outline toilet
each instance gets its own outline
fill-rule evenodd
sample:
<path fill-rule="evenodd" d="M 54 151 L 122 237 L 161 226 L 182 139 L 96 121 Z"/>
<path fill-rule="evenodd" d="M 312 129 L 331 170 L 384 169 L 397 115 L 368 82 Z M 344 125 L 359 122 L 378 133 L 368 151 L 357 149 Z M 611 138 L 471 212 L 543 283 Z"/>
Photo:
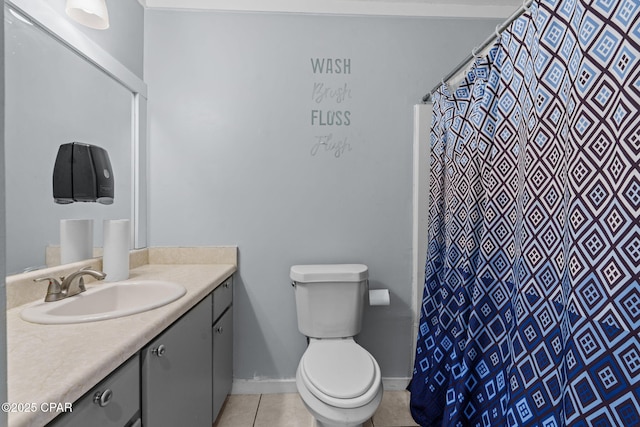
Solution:
<path fill-rule="evenodd" d="M 296 385 L 303 402 L 316 421 L 317 427 L 359 427 L 373 415 L 381 402 L 383 391 L 380 368 L 371 354 L 355 342 L 354 338 L 361 330 L 362 314 L 366 296 L 368 280 L 368 267 L 361 264 L 325 264 L 321 265 L 296 265 L 291 267 L 290 274 L 294 288 L 299 332 L 308 337 L 308 346 L 299 363 L 296 375 Z"/>

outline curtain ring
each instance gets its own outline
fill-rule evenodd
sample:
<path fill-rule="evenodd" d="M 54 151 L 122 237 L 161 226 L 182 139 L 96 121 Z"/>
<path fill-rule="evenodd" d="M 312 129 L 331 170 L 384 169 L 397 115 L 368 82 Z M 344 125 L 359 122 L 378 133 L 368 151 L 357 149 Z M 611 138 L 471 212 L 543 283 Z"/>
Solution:
<path fill-rule="evenodd" d="M 524 11 L 528 11 L 532 2 L 531 0 L 523 0 L 523 6 Z"/>
<path fill-rule="evenodd" d="M 501 24 L 497 24 L 499 25 L 496 25 L 494 35 L 495 33 L 496 38 L 500 38 L 500 28 Z"/>
<path fill-rule="evenodd" d="M 474 58 L 478 58 L 477 47 L 473 47 L 475 48 L 472 48 L 471 53 Z"/>

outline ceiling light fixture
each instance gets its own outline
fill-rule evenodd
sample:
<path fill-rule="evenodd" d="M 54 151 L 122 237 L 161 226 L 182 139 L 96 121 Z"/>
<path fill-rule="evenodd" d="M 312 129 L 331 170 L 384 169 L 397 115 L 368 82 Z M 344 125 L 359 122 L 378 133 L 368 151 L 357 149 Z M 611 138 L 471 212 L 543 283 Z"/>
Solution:
<path fill-rule="evenodd" d="M 96 29 L 105 29 L 109 28 L 109 22 L 108 11 L 106 5 L 105 0 L 66 0 L 66 11 L 67 15 L 77 22 L 88 27 Z"/>

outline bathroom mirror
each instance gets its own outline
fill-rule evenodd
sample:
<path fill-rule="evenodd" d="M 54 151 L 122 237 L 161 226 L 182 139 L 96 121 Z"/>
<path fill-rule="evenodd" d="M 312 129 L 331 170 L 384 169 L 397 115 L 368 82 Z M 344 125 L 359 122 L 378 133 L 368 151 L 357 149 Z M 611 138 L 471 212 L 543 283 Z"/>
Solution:
<path fill-rule="evenodd" d="M 4 19 L 5 37 L 5 162 L 6 196 L 6 270 L 8 275 L 46 266 L 45 247 L 60 245 L 59 225 L 61 219 L 94 219 L 94 246 L 102 247 L 102 220 L 107 219 L 130 219 L 132 223 L 132 247 L 146 247 L 146 223 L 140 221 L 146 213 L 144 188 L 140 189 L 140 165 L 144 164 L 140 141 L 144 141 L 140 134 L 142 113 L 146 112 L 144 99 L 135 85 L 144 87 L 142 82 L 128 75 L 118 80 L 123 71 L 109 66 L 114 60 L 81 35 L 72 33 L 73 27 L 51 13 L 36 17 L 32 16 L 36 11 L 21 10 L 19 1 L 5 3 Z M 108 206 L 96 203 L 55 204 L 52 195 L 52 171 L 58 147 L 67 142 L 82 142 L 100 146 L 107 150 L 112 164 L 115 183 L 114 203 Z M 75 45 L 68 42 L 65 32 L 75 40 Z"/>

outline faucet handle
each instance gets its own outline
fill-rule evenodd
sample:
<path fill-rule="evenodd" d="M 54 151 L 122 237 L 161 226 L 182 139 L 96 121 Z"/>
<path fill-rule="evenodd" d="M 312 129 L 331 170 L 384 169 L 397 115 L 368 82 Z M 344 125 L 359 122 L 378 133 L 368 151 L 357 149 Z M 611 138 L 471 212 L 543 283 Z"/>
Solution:
<path fill-rule="evenodd" d="M 64 298 L 62 292 L 61 285 L 60 281 L 56 278 L 52 277 L 41 277 L 34 279 L 34 282 L 39 282 L 48 281 L 48 286 L 47 293 L 45 297 L 45 302 L 57 301 Z"/>
<path fill-rule="evenodd" d="M 57 278 L 51 277 L 45 276 L 47 277 L 41 277 L 33 279 L 34 282 L 40 282 L 47 281 L 49 282 L 49 286 L 60 287 L 60 282 Z"/>

